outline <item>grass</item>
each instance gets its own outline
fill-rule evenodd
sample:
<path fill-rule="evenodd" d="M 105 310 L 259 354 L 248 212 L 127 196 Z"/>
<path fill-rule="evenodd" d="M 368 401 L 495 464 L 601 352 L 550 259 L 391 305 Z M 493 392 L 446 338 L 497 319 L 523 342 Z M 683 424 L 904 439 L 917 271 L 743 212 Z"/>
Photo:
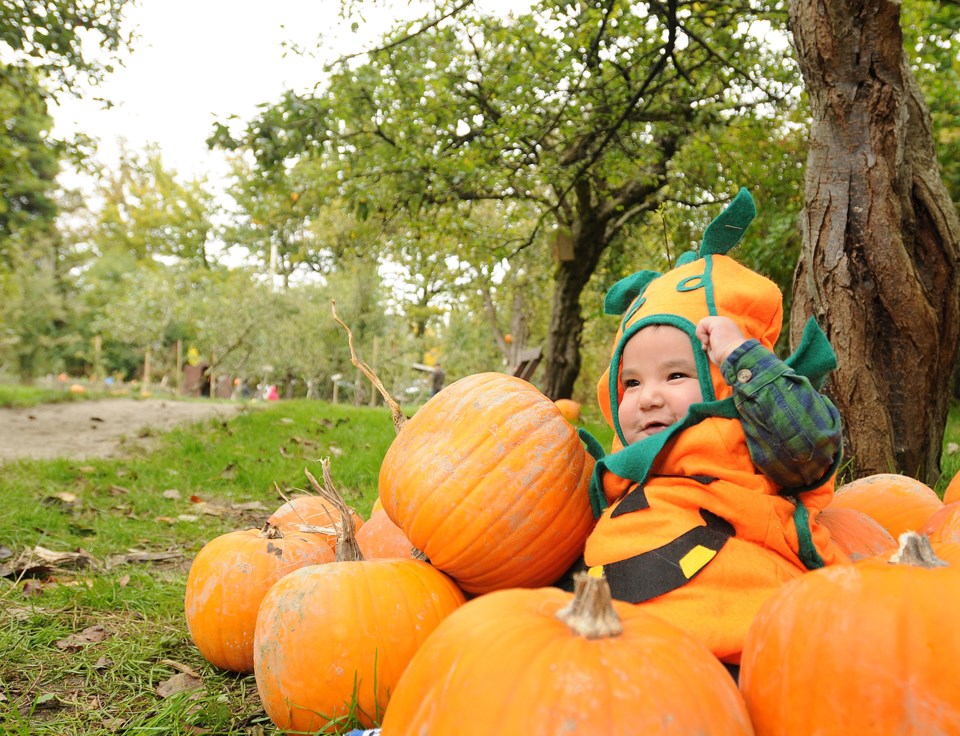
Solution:
<path fill-rule="evenodd" d="M 394 434 L 388 410 L 302 401 L 266 403 L 227 422 L 212 420 L 164 434 L 152 452 L 121 459 L 80 461 L 65 460 L 16 462 L 2 465 L 0 492 L 6 510 L 0 517 L 0 567 L 9 566 L 20 553 L 38 546 L 59 552 L 74 552 L 85 566 L 40 566 L 30 575 L 0 579 L 0 734 L 35 736 L 170 735 L 264 736 L 275 733 L 259 702 L 253 677 L 226 673 L 206 663 L 190 641 L 183 615 L 183 594 L 189 562 L 207 540 L 227 531 L 258 526 L 282 501 L 274 485 L 288 494 L 308 487 L 304 468 L 320 477 L 319 458 L 330 457 L 334 481 L 347 500 L 366 519 L 375 499 L 379 466 Z M 607 447 L 611 432 L 588 408 L 583 424 Z M 196 688 L 168 694 L 160 692 L 188 672 L 197 675 Z M 952 410 L 944 444 L 960 443 L 960 409 Z M 960 465 L 960 453 L 944 453 L 944 485 Z M 15 400 L 40 400 L 43 395 L 27 393 Z M 74 640 L 85 631 L 89 642 Z"/>
<path fill-rule="evenodd" d="M 190 642 L 183 616 L 183 593 L 189 561 L 208 539 L 228 531 L 260 525 L 283 501 L 274 485 L 289 494 L 309 487 L 304 468 L 319 476 L 319 458 L 329 456 L 334 480 L 348 502 L 366 518 L 375 499 L 379 465 L 394 433 L 388 410 L 284 400 L 226 422 L 213 420 L 165 434 L 154 453 L 122 460 L 7 462 L 0 477 L 0 494 L 8 511 L 0 519 L 0 567 L 36 546 L 59 552 L 85 552 L 94 563 L 85 567 L 36 570 L 37 577 L 0 579 L 0 733 L 60 736 L 110 734 L 244 734 L 272 732 L 258 701 L 253 678 L 224 673 L 206 663 Z M 200 688 L 160 698 L 156 689 L 183 670 L 197 673 Z M 106 632 L 105 640 L 72 646 L 66 639 L 99 624 Z"/>

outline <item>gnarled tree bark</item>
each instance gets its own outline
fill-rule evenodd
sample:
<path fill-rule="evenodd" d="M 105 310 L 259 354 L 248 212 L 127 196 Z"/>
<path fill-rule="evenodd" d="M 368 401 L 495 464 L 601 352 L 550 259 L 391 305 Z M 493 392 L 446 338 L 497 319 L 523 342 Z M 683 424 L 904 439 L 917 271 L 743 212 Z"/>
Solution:
<path fill-rule="evenodd" d="M 791 334 L 796 341 L 808 316 L 815 314 L 837 353 L 839 365 L 826 387 L 846 422 L 847 454 L 856 476 L 885 472 L 902 473 L 934 484 L 940 474 L 939 462 L 960 335 L 960 293 L 958 283 L 958 247 L 960 220 L 944 185 L 936 159 L 930 115 L 906 59 L 900 25 L 900 3 L 893 0 L 791 0 L 791 28 L 813 115 L 805 185 L 805 210 L 801 218 L 803 249 L 795 276 Z"/>

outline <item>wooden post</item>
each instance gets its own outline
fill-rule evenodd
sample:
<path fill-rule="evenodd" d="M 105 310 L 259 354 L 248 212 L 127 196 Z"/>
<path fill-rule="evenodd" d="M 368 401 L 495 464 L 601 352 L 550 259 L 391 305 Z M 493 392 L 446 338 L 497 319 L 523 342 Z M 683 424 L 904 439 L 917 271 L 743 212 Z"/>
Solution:
<path fill-rule="evenodd" d="M 183 349 L 182 340 L 178 339 L 176 343 L 176 358 L 175 381 L 175 387 L 178 391 L 182 388 L 183 372 Z"/>
<path fill-rule="evenodd" d="M 151 381 L 151 351 L 149 347 L 145 349 L 144 359 L 143 378 L 141 390 L 141 394 L 148 392 Z"/>

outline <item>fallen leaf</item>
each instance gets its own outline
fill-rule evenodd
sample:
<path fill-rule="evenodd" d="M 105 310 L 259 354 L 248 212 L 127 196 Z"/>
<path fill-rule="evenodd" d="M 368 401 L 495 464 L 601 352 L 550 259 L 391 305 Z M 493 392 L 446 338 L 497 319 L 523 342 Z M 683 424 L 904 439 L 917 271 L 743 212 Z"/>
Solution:
<path fill-rule="evenodd" d="M 162 491 L 162 497 L 169 499 L 181 499 L 180 490 L 173 488 Z"/>
<path fill-rule="evenodd" d="M 188 674 L 198 679 L 202 679 L 200 675 L 188 665 L 171 659 L 162 659 L 159 663 L 165 664 L 179 671 Z"/>
<path fill-rule="evenodd" d="M 953 442 L 949 442 L 947 445 L 947 454 L 950 455 L 956 454 L 960 449 L 960 444 Z"/>
<path fill-rule="evenodd" d="M 182 514 L 177 517 L 178 521 L 193 522 L 197 521 L 199 517 L 197 515 L 187 514 Z"/>
<path fill-rule="evenodd" d="M 98 624 L 87 628 L 78 634 L 74 634 L 66 638 L 56 642 L 56 646 L 61 649 L 67 651 L 79 651 L 89 644 L 102 642 L 110 636 L 109 632 L 101 625 Z"/>
<path fill-rule="evenodd" d="M 234 464 L 230 463 L 221 472 L 221 478 L 231 480 L 236 477 L 236 470 Z"/>
<path fill-rule="evenodd" d="M 96 468 L 93 466 L 86 465 L 84 466 L 80 466 L 76 469 L 81 473 L 88 474 L 96 472 Z"/>
<path fill-rule="evenodd" d="M 200 688 L 203 684 L 201 679 L 193 675 L 184 672 L 180 672 L 159 684 L 156 691 L 159 697 L 166 698 L 179 693 Z"/>
<path fill-rule="evenodd" d="M 108 492 L 112 495 L 117 495 L 128 494 L 131 492 L 127 488 L 114 484 L 109 488 Z"/>
<path fill-rule="evenodd" d="M 38 596 L 43 593 L 43 583 L 34 578 L 25 579 L 23 586 L 23 596 L 28 598 Z"/>

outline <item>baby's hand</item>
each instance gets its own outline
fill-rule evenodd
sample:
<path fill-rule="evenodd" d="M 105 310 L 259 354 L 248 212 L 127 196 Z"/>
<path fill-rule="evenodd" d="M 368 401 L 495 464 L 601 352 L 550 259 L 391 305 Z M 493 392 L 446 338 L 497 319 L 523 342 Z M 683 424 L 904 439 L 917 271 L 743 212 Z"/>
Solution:
<path fill-rule="evenodd" d="M 738 347 L 747 340 L 737 324 L 731 318 L 720 316 L 712 316 L 701 319 L 696 328 L 696 334 L 712 363 L 718 366 Z"/>

